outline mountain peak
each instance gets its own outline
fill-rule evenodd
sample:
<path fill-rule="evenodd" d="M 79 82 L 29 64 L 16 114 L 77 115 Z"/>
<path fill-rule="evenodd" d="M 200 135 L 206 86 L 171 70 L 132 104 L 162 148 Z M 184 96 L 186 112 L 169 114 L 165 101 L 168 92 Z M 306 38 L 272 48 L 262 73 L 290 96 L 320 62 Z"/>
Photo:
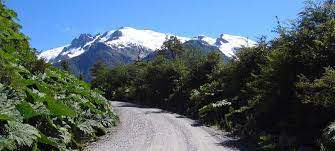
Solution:
<path fill-rule="evenodd" d="M 45 51 L 39 54 L 39 58 L 46 58 L 46 61 L 59 66 L 61 60 L 68 60 L 76 75 L 83 74 L 87 77 L 90 78 L 89 68 L 98 60 L 103 60 L 109 67 L 113 67 L 119 64 L 128 64 L 138 59 L 147 59 L 154 58 L 157 54 L 157 50 L 161 48 L 167 37 L 175 36 L 185 45 L 199 49 L 205 53 L 214 52 L 219 52 L 222 56 L 224 58 L 234 57 L 237 51 L 244 47 L 252 46 L 256 43 L 247 38 L 225 34 L 221 34 L 218 38 L 212 38 L 204 35 L 200 35 L 193 38 L 182 37 L 171 34 L 157 32 L 153 30 L 143 29 L 137 29 L 130 27 L 122 27 L 115 30 L 107 31 L 102 34 L 98 34 L 94 36 L 90 34 L 82 34 L 72 40 L 71 44 L 66 46 L 61 47 Z"/>
<path fill-rule="evenodd" d="M 49 50 L 41 53 L 40 57 L 47 58 L 47 61 L 55 62 L 63 59 L 67 59 L 79 56 L 85 52 L 91 50 L 90 47 L 96 45 L 100 43 L 104 45 L 111 50 L 104 50 L 108 51 L 112 50 L 119 53 L 133 56 L 139 53 L 137 52 L 142 50 L 141 56 L 144 57 L 155 50 L 160 49 L 166 38 L 174 35 L 172 34 L 162 33 L 151 30 L 145 29 L 137 29 L 130 27 L 121 27 L 116 30 L 108 31 L 102 34 L 97 34 L 95 37 L 90 34 L 81 34 L 76 38 L 72 40 L 71 45 Z M 213 48 L 217 48 L 219 50 L 228 57 L 233 57 L 240 48 L 244 46 L 246 47 L 255 45 L 256 43 L 252 41 L 247 38 L 226 34 L 222 34 L 217 38 L 212 38 L 204 35 L 200 35 L 193 38 L 182 37 L 178 36 L 177 37 L 183 43 L 191 40 L 195 40 Z"/>
<path fill-rule="evenodd" d="M 126 47 L 134 45 L 139 45 L 149 49 L 153 51 L 161 47 L 166 38 L 167 34 L 161 33 L 155 31 L 149 30 L 142 30 L 129 27 L 122 27 L 117 30 L 113 32 L 107 40 L 105 41 L 107 45 L 112 46 L 122 47 Z"/>
<path fill-rule="evenodd" d="M 53 62 L 54 59 L 62 52 L 65 47 L 69 46 L 70 45 L 66 45 L 64 46 L 58 47 L 56 48 L 41 52 L 38 56 L 39 58 L 43 58 L 47 61 L 45 62 Z"/>
<path fill-rule="evenodd" d="M 88 42 L 93 40 L 94 38 L 95 37 L 90 34 L 84 33 L 85 34 L 80 34 L 80 36 L 76 38 L 73 40 L 72 39 L 71 46 L 72 47 L 78 47 L 82 46 Z"/>
<path fill-rule="evenodd" d="M 198 40 L 205 42 L 210 45 L 214 45 L 215 41 L 216 40 L 212 38 L 204 35 L 199 35 L 199 36 L 192 38 Z"/>
<path fill-rule="evenodd" d="M 126 29 L 134 30 L 138 30 L 132 27 L 124 26 L 125 27 L 121 27 L 117 30 L 128 30 Z"/>

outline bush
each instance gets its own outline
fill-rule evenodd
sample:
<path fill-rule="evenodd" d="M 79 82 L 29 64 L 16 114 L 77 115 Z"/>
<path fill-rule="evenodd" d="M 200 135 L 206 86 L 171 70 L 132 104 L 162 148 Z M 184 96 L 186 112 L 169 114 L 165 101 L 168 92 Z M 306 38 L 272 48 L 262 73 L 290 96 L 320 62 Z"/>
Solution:
<path fill-rule="evenodd" d="M 321 139 L 322 146 L 323 148 L 321 149 L 328 150 L 334 150 L 335 148 L 335 127 L 334 122 L 332 123 L 323 130 L 322 141 Z"/>
<path fill-rule="evenodd" d="M 90 89 L 88 84 L 78 80 L 77 78 L 54 67 L 49 66 L 43 59 L 37 59 L 34 50 L 30 48 L 27 38 L 19 32 L 20 26 L 13 21 L 17 18 L 15 12 L 7 9 L 0 0 L 0 31 L 0 129 L 0 150 L 81 150 L 84 142 L 92 139 L 105 133 L 105 129 L 114 125 L 117 119 L 108 101 L 96 91 Z"/>
<path fill-rule="evenodd" d="M 231 103 L 224 100 L 214 103 L 210 104 L 203 107 L 198 111 L 199 113 L 199 118 L 203 123 L 208 124 L 215 124 L 219 126 L 221 126 L 223 121 L 225 121 L 225 116 L 223 116 L 227 113 L 229 113 L 229 108 L 230 110 Z"/>
<path fill-rule="evenodd" d="M 10 72 L 11 74 L 11 70 L 7 69 L 7 67 L 0 59 L 0 83 L 9 84 L 10 84 L 12 80 L 11 76 Z"/>
<path fill-rule="evenodd" d="M 31 62 L 28 62 L 25 66 L 31 73 L 36 75 L 37 74 L 41 74 L 45 73 L 45 71 L 50 65 L 44 61 L 46 60 L 44 59 L 37 59 L 39 60 L 35 60 Z"/>

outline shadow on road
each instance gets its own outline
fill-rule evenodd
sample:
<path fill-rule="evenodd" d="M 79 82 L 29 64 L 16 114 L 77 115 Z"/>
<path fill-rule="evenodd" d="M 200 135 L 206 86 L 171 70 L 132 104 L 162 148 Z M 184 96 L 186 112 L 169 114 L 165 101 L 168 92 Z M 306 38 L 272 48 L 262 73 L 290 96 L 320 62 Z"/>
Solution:
<path fill-rule="evenodd" d="M 155 111 L 148 111 L 143 114 L 155 114 L 166 113 L 170 113 L 170 112 L 162 110 L 159 110 Z"/>
<path fill-rule="evenodd" d="M 151 108 L 143 105 L 140 105 L 136 104 L 125 102 L 120 102 L 117 104 L 113 106 L 119 107 L 123 108 L 121 107 L 129 107 L 144 108 Z"/>
<path fill-rule="evenodd" d="M 188 118 L 186 116 L 180 115 L 178 115 L 174 117 L 178 118 Z"/>
<path fill-rule="evenodd" d="M 244 151 L 247 149 L 241 146 L 242 142 L 239 140 L 227 140 L 220 143 L 216 143 L 218 144 L 216 145 L 229 147 L 231 148 L 235 148 L 239 150 Z"/>
<path fill-rule="evenodd" d="M 205 125 L 199 122 L 195 122 L 190 125 L 194 127 L 200 127 Z"/>
<path fill-rule="evenodd" d="M 153 107 L 151 107 L 144 105 L 136 104 L 129 102 L 120 102 L 116 105 L 113 106 L 121 108 L 124 107 L 133 107 L 146 109 L 150 109 L 153 111 L 147 111 L 143 114 L 155 114 L 164 113 L 168 113 L 175 114 L 172 112 L 161 109 Z"/>
<path fill-rule="evenodd" d="M 229 139 L 217 144 L 217 145 L 229 147 L 239 149 L 237 150 L 244 151 L 257 150 L 257 147 L 253 143 L 241 140 L 242 139 Z"/>

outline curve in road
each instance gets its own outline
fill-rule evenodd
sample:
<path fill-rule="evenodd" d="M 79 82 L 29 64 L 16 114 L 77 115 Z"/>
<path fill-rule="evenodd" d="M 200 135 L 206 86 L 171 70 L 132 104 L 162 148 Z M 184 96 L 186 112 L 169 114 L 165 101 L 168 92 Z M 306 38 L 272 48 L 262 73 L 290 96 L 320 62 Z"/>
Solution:
<path fill-rule="evenodd" d="M 222 133 L 211 128 L 199 125 L 194 121 L 174 113 L 170 113 L 160 109 L 143 107 L 129 103 L 121 102 L 114 102 L 112 103 L 121 120 L 118 126 L 109 134 L 97 141 L 87 146 L 84 150 L 91 151 L 222 151 L 239 150 L 236 148 L 222 144 L 230 144 L 224 142 L 234 141 L 234 139 L 227 137 Z"/>

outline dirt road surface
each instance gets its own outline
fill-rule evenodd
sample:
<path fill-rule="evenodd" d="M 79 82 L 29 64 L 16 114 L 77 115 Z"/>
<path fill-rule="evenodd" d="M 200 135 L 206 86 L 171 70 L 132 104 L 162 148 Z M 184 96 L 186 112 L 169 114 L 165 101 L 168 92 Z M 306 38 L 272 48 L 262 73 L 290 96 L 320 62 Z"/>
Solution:
<path fill-rule="evenodd" d="M 108 134 L 97 141 L 88 145 L 84 150 L 91 151 L 224 151 L 239 150 L 231 144 L 234 140 L 234 139 L 219 131 L 199 124 L 195 121 L 174 113 L 170 113 L 160 109 L 144 107 L 129 103 L 121 102 L 114 102 L 111 102 L 120 118 L 120 122 L 118 126 L 114 128 L 110 134 Z"/>

